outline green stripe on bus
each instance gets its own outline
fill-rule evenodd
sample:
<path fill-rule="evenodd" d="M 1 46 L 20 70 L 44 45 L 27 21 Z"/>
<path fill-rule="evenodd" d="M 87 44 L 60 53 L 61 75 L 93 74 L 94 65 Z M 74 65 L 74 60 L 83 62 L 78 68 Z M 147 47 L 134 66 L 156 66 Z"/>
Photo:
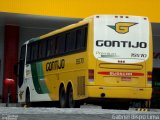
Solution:
<path fill-rule="evenodd" d="M 44 76 L 43 71 L 42 62 L 38 63 L 37 63 L 36 67 L 37 67 L 38 78 L 41 89 L 43 93 L 48 93 L 48 90 L 46 85 Z"/>
<path fill-rule="evenodd" d="M 39 83 L 38 77 L 36 64 L 34 63 L 35 64 L 31 64 L 31 68 L 32 74 L 33 82 L 35 89 L 38 94 L 42 94 L 42 90 Z"/>

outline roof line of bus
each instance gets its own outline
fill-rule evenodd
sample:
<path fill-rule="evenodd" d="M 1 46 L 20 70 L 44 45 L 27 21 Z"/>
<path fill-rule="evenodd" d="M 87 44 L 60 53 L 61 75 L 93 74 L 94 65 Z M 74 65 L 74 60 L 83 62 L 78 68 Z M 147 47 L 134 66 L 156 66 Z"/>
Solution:
<path fill-rule="evenodd" d="M 53 31 L 43 35 L 39 37 L 41 39 L 52 36 L 53 35 L 57 34 L 64 31 L 72 29 L 72 28 L 87 24 L 87 22 L 88 24 L 90 20 L 91 20 L 96 16 L 96 17 L 103 16 L 107 16 L 104 14 L 105 15 L 101 14 L 103 15 L 97 15 L 90 16 L 86 18 L 85 18 L 77 23 L 72 24 L 67 26 Z M 109 16 L 130 16 L 134 17 L 132 16 L 137 17 L 142 17 L 143 18 L 144 17 L 145 18 L 147 17 L 142 16 L 128 15 L 106 15 Z M 78 24 L 79 23 L 81 24 Z"/>
<path fill-rule="evenodd" d="M 23 44 L 27 44 L 31 42 L 46 38 L 59 33 L 64 31 L 72 29 L 72 28 L 87 24 L 88 22 L 89 24 L 89 20 L 90 21 L 96 16 L 105 16 L 107 15 L 105 14 L 99 14 L 101 15 L 96 15 L 90 16 L 86 18 L 85 18 L 82 20 L 76 23 L 63 27 L 56 30 L 54 30 L 46 34 L 42 35 L 38 37 L 32 38 Z M 113 15 L 110 14 L 106 16 L 134 16 L 136 15 L 118 15 L 120 14 Z M 144 17 L 147 18 L 145 16 L 136 16 L 137 17 Z"/>
<path fill-rule="evenodd" d="M 69 30 L 76 27 L 87 24 L 89 21 L 89 19 L 85 19 L 81 21 L 80 21 L 77 23 L 72 24 L 64 27 L 50 32 L 39 37 L 41 39 L 43 39 L 51 36 L 59 33 L 64 31 Z M 79 24 L 78 25 L 78 23 L 79 23 Z"/>
<path fill-rule="evenodd" d="M 64 31 L 69 30 L 76 27 L 87 24 L 88 22 L 89 24 L 89 22 L 93 17 L 94 16 L 90 17 L 89 17 L 82 20 L 76 23 L 63 27 L 56 30 L 54 30 L 46 34 L 42 35 L 38 37 L 32 38 L 25 42 L 23 45 L 36 41 L 42 39 L 46 38 L 59 33 Z"/>

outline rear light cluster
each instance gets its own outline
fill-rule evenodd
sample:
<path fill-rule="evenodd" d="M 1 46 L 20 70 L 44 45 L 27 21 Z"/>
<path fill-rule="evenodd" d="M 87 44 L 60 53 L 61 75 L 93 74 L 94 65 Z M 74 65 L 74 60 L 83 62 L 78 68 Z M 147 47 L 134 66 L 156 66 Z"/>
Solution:
<path fill-rule="evenodd" d="M 94 70 L 93 69 L 89 69 L 88 72 L 89 83 L 90 82 L 94 82 Z"/>
<path fill-rule="evenodd" d="M 150 83 L 151 85 L 152 81 L 152 72 L 148 72 L 147 75 L 147 79 L 148 83 Z"/>

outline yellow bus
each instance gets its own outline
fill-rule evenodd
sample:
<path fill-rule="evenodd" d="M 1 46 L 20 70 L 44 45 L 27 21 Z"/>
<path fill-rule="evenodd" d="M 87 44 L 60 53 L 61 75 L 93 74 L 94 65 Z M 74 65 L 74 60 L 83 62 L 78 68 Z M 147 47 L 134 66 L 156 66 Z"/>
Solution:
<path fill-rule="evenodd" d="M 122 107 L 126 106 L 139 107 L 148 106 L 149 102 L 151 98 L 152 90 L 152 39 L 150 23 L 147 17 L 138 16 L 116 15 L 96 15 L 87 18 L 79 22 L 51 32 L 25 42 L 21 49 L 19 65 L 18 100 L 20 103 L 24 103 L 48 101 L 58 101 L 59 107 L 63 108 L 66 107 L 70 108 L 77 107 L 83 102 L 92 102 L 96 104 L 100 104 L 103 108 L 108 108 L 117 106 Z M 119 104 L 123 102 L 126 104 Z"/>

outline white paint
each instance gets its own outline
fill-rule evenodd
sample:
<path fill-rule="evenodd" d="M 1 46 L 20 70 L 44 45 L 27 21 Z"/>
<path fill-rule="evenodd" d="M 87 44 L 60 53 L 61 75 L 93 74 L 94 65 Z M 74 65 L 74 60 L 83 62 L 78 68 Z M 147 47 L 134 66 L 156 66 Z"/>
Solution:
<path fill-rule="evenodd" d="M 135 63 L 142 62 L 148 59 L 149 51 L 149 26 L 148 17 L 145 21 L 144 18 L 145 17 L 135 16 L 129 16 L 129 18 L 126 18 L 126 16 L 123 16 L 121 19 L 119 15 L 118 18 L 114 18 L 116 17 L 112 15 L 105 16 L 107 15 L 103 15 L 98 18 L 95 15 L 94 20 L 94 56 L 100 60 L 103 61 L 107 62 L 116 63 L 119 61 L 117 60 L 124 60 L 126 64 L 127 63 Z M 96 46 L 96 42 L 97 40 L 101 40 L 118 41 L 131 41 L 134 46 L 136 43 L 137 42 L 145 42 L 147 43 L 147 47 L 146 48 L 142 48 L 124 47 L 123 47 L 122 43 L 120 47 L 114 46 L 116 47 L 110 46 L 112 47 L 104 47 L 106 46 L 98 47 Z M 113 25 L 114 27 L 116 23 L 120 23 L 118 22 L 127 22 L 138 23 L 130 27 L 129 28 L 129 32 L 125 33 L 126 34 L 121 34 L 117 32 L 113 29 L 108 26 Z M 133 56 L 133 54 L 138 54 L 138 56 Z"/>

